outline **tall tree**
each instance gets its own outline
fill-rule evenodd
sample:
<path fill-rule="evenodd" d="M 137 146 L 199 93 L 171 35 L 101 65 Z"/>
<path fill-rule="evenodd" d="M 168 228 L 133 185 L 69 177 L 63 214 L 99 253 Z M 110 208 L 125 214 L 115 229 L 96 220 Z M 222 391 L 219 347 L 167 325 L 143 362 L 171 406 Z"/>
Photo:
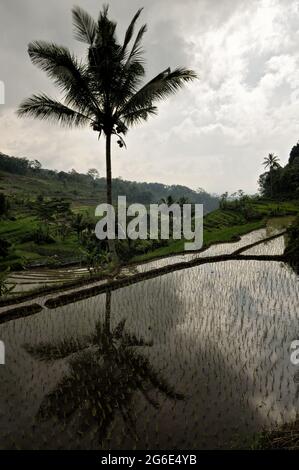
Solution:
<path fill-rule="evenodd" d="M 269 153 L 267 157 L 264 158 L 263 165 L 266 168 L 264 169 L 269 168 L 270 183 L 271 193 L 271 197 L 273 197 L 273 171 L 278 168 L 280 167 L 279 162 L 279 157 L 273 154 L 274 153 Z"/>
<path fill-rule="evenodd" d="M 116 23 L 108 18 L 108 6 L 104 5 L 98 19 L 94 20 L 88 13 L 79 7 L 72 9 L 75 38 L 87 45 L 87 54 L 85 60 L 79 60 L 65 47 L 43 41 L 36 41 L 29 44 L 28 52 L 33 63 L 46 72 L 63 94 L 63 101 L 55 100 L 43 93 L 33 95 L 21 103 L 18 112 L 19 116 L 28 116 L 55 121 L 65 126 L 89 126 L 100 135 L 104 134 L 106 141 L 106 159 L 107 203 L 112 205 L 111 141 L 111 136 L 116 136 L 120 147 L 125 146 L 124 137 L 129 127 L 145 120 L 157 112 L 156 102 L 163 99 L 176 92 L 183 84 L 196 78 L 195 72 L 184 68 L 177 68 L 172 71 L 169 67 L 145 84 L 141 84 L 145 74 L 142 44 L 142 39 L 147 28 L 144 24 L 135 35 L 135 26 L 142 9 L 137 11 L 127 29 L 122 43 L 118 42 L 116 35 Z M 109 240 L 110 252 L 115 253 L 114 241 Z"/>
<path fill-rule="evenodd" d="M 294 164 L 292 163 L 298 162 L 299 164 L 299 143 L 298 141 L 296 145 L 292 147 L 289 157 L 289 164 Z"/>
<path fill-rule="evenodd" d="M 99 174 L 98 170 L 94 168 L 92 168 L 88 170 L 87 175 L 91 177 L 94 180 L 98 178 L 99 178 L 100 175 Z"/>

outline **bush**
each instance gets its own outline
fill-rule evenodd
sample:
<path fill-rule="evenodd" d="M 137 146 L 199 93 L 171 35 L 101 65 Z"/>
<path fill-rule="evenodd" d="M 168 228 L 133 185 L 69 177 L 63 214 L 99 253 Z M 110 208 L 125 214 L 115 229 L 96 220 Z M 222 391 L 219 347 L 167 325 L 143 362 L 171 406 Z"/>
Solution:
<path fill-rule="evenodd" d="M 255 210 L 250 206 L 245 205 L 240 211 L 247 221 L 250 221 L 259 220 L 263 218 L 263 215 L 259 212 Z"/>
<path fill-rule="evenodd" d="M 55 239 L 49 235 L 46 231 L 40 228 L 32 232 L 28 233 L 21 238 L 21 243 L 33 242 L 39 245 L 40 244 L 46 244 L 55 243 Z"/>
<path fill-rule="evenodd" d="M 7 241 L 3 239 L 0 239 L 0 257 L 3 258 L 7 257 L 9 253 L 9 249 L 11 246 L 11 244 Z"/>
<path fill-rule="evenodd" d="M 299 273 L 299 217 L 297 217 L 297 218 L 292 225 L 288 230 L 287 241 L 287 245 L 284 254 L 289 264 L 295 271 L 295 272 Z"/>
<path fill-rule="evenodd" d="M 2 193 L 0 193 L 0 217 L 2 217 L 7 214 L 9 206 L 8 203 L 6 196 Z"/>

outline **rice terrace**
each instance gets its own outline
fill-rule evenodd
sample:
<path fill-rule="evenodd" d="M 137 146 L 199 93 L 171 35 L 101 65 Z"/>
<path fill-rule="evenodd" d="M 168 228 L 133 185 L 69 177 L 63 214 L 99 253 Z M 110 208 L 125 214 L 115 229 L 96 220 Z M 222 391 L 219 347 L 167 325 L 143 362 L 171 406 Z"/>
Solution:
<path fill-rule="evenodd" d="M 294 46 L 299 9 L 297 1 L 267 0 L 214 2 L 154 0 L 144 7 L 136 0 L 129 2 L 112 1 L 103 5 L 93 0 L 73 6 L 71 0 L 47 2 L 13 0 L 0 6 L 4 42 L 0 47 L 5 69 L 0 76 L 0 374 L 0 451 L 51 451 L 96 451 L 101 464 L 134 467 L 139 463 L 199 465 L 198 451 L 244 451 L 259 456 L 258 451 L 299 449 L 299 139 L 298 48 Z M 12 22 L 17 20 L 18 32 L 13 39 Z"/>

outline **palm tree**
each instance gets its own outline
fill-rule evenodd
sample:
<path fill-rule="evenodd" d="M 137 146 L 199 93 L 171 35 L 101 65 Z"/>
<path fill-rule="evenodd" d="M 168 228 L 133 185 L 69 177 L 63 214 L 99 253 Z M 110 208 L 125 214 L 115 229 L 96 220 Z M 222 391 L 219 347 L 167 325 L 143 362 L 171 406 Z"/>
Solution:
<path fill-rule="evenodd" d="M 37 417 L 41 421 L 46 421 L 56 417 L 66 426 L 75 415 L 79 418 L 79 431 L 84 432 L 93 428 L 96 432 L 100 444 L 105 439 L 112 423 L 119 412 L 131 435 L 136 439 L 133 403 L 134 395 L 139 391 L 150 405 L 158 409 L 159 403 L 152 395 L 159 394 L 171 400 L 183 400 L 185 396 L 176 392 L 172 386 L 162 378 L 160 373 L 155 370 L 143 352 L 144 348 L 153 346 L 152 341 L 147 341 L 128 332 L 125 327 L 125 319 L 121 320 L 115 328 L 111 329 L 111 293 L 107 292 L 106 296 L 105 317 L 104 322 L 98 321 L 93 334 L 76 339 L 71 338 L 55 343 L 42 343 L 38 345 L 24 345 L 26 351 L 39 361 L 51 363 L 61 359 L 68 359 L 69 373 L 61 379 L 52 391 L 45 396 L 40 406 Z"/>
<path fill-rule="evenodd" d="M 74 7 L 72 11 L 75 34 L 75 38 L 88 45 L 86 59 L 80 62 L 66 47 L 43 41 L 35 41 L 29 44 L 28 51 L 33 64 L 45 71 L 63 93 L 63 101 L 55 100 L 43 93 L 33 95 L 22 102 L 18 110 L 18 115 L 55 121 L 64 126 L 76 127 L 89 125 L 100 137 L 103 133 L 106 139 L 106 165 L 107 203 L 112 205 L 111 142 L 111 137 L 116 136 L 120 147 L 125 146 L 124 137 L 129 127 L 145 120 L 150 116 L 157 113 L 157 108 L 154 104 L 174 93 L 187 82 L 196 78 L 196 73 L 185 68 L 177 68 L 172 71 L 169 67 L 142 86 L 142 81 L 145 74 L 142 44 L 142 39 L 147 27 L 142 25 L 133 41 L 136 22 L 142 10 L 137 11 L 127 29 L 122 44 L 118 42 L 115 34 L 116 24 L 108 18 L 108 6 L 104 5 L 97 22 L 88 13 L 79 7 Z M 114 240 L 109 240 L 110 252 L 116 256 Z"/>
<path fill-rule="evenodd" d="M 160 201 L 161 204 L 164 204 L 168 206 L 169 207 L 170 207 L 177 202 L 175 200 L 172 196 L 173 195 L 168 195 L 167 197 L 163 197 Z M 174 228 L 174 225 L 173 214 L 174 213 L 170 212 L 169 217 L 169 223 L 170 233 L 173 237 Z"/>
<path fill-rule="evenodd" d="M 168 195 L 170 196 L 164 197 L 162 198 L 160 202 L 163 204 L 166 204 L 168 206 L 172 206 L 170 205 L 175 204 L 175 201 L 173 197 L 171 196 L 173 195 Z"/>
<path fill-rule="evenodd" d="M 269 156 L 264 158 L 263 164 L 265 168 L 277 168 L 280 166 L 278 162 L 279 162 L 279 157 L 275 155 L 272 153 L 271 153 L 268 155 Z"/>
<path fill-rule="evenodd" d="M 187 197 L 183 196 L 179 198 L 178 202 L 180 206 L 181 207 L 182 207 L 186 204 L 190 204 L 190 203 Z"/>
<path fill-rule="evenodd" d="M 263 162 L 263 166 L 266 168 L 269 168 L 270 183 L 271 191 L 271 197 L 273 197 L 273 171 L 278 168 L 280 167 L 279 162 L 279 157 L 273 154 L 274 153 L 269 153 L 268 157 L 265 157 Z"/>

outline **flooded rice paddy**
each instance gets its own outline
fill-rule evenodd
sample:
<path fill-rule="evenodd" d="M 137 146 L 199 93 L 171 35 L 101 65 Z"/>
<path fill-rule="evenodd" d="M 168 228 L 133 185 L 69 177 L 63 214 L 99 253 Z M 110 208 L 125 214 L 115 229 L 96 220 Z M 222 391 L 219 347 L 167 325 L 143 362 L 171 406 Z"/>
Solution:
<path fill-rule="evenodd" d="M 55 309 L 0 324 L 0 338 L 6 345 L 6 364 L 0 367 L 0 448 L 135 449 L 187 449 L 228 448 L 233 445 L 246 446 L 252 434 L 266 427 L 294 420 L 299 410 L 298 368 L 290 363 L 290 343 L 299 337 L 299 292 L 297 275 L 283 263 L 258 261 L 230 261 L 208 264 L 172 273 Z M 248 252 L 258 254 L 280 254 L 285 246 L 283 236 L 252 248 Z M 265 235 L 259 232 L 246 235 L 246 245 Z M 235 244 L 224 244 L 222 248 L 236 250 Z"/>
<path fill-rule="evenodd" d="M 51 269 L 49 268 L 33 269 L 22 271 L 14 272 L 10 274 L 7 280 L 7 285 L 13 286 L 13 292 L 18 294 L 24 292 L 37 288 L 56 285 L 63 282 L 74 281 L 87 274 L 88 270 L 86 268 L 76 267 L 71 268 Z"/>

